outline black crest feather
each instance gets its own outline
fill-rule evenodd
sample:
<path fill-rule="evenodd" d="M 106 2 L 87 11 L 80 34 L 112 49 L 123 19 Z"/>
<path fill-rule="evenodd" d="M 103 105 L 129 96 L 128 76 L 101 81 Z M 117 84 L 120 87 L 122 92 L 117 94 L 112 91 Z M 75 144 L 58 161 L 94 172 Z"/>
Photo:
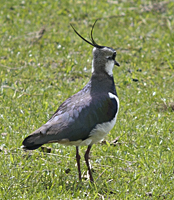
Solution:
<path fill-rule="evenodd" d="M 80 35 L 75 29 L 72 24 L 70 24 L 73 29 L 78 36 L 86 42 L 91 45 L 97 48 L 102 48 L 105 46 L 101 46 L 99 45 L 94 41 L 93 34 L 94 27 L 97 21 L 97 19 L 92 26 L 91 33 L 91 42 L 90 42 Z"/>

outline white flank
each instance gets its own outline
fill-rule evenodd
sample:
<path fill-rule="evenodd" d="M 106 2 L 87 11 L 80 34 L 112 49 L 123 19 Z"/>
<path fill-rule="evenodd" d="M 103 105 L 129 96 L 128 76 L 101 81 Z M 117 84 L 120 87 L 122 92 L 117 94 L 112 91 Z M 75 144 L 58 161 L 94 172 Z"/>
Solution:
<path fill-rule="evenodd" d="M 117 111 L 116 116 L 116 118 L 118 113 L 119 107 L 119 100 L 117 96 L 109 92 L 108 94 L 111 99 L 114 98 L 116 99 L 118 108 Z"/>

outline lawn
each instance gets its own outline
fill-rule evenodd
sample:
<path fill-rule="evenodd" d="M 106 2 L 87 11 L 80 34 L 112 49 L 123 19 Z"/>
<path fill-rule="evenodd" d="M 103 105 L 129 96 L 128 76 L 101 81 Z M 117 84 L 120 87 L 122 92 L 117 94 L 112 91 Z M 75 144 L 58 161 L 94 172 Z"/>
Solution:
<path fill-rule="evenodd" d="M 0 199 L 6 200 L 17 199 L 131 199 L 174 199 L 174 14 L 174 4 L 173 0 L 165 1 L 142 1 L 138 0 L 126 1 L 113 0 L 103 1 L 81 1 L 65 0 L 35 1 L 37 0 L 21 1 L 13 0 L 9 1 L 1 0 L 0 7 L 0 107 Z M 92 166 L 95 183 L 91 184 L 87 175 L 87 170 L 83 156 L 87 147 L 80 148 L 83 181 L 79 183 L 75 155 L 75 146 L 68 147 L 58 144 L 52 144 L 44 145 L 45 149 L 51 148 L 51 153 L 47 153 L 40 149 L 33 151 L 24 151 L 21 147 L 24 138 L 47 121 L 57 109 L 64 100 L 81 89 L 89 80 L 91 75 L 92 47 L 80 39 L 71 28 L 70 22 L 85 38 L 89 39 L 91 27 L 96 19 L 99 19 L 94 29 L 94 38 L 98 44 L 114 48 L 117 52 L 117 60 L 121 66 L 113 69 L 117 92 L 120 100 L 120 108 L 116 124 L 103 142 L 93 145 L 90 156 L 90 162 Z"/>

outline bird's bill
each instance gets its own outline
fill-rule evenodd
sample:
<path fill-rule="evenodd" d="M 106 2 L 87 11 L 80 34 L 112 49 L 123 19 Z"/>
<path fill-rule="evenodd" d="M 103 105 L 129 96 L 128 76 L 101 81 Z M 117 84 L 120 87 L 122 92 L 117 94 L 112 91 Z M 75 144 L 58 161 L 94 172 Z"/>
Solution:
<path fill-rule="evenodd" d="M 120 65 L 116 60 L 114 63 L 115 65 L 120 66 Z"/>

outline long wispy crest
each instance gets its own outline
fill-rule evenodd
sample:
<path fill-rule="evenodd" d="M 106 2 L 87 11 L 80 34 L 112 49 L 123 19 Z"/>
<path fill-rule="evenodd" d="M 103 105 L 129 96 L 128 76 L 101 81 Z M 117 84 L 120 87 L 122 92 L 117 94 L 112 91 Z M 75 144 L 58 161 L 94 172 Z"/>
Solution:
<path fill-rule="evenodd" d="M 86 42 L 91 45 L 97 48 L 102 48 L 105 46 L 101 46 L 99 45 L 94 41 L 93 34 L 94 27 L 97 21 L 97 19 L 92 26 L 91 33 L 91 42 L 90 42 L 80 35 L 75 29 L 72 24 L 70 24 L 73 29 L 78 36 Z"/>

